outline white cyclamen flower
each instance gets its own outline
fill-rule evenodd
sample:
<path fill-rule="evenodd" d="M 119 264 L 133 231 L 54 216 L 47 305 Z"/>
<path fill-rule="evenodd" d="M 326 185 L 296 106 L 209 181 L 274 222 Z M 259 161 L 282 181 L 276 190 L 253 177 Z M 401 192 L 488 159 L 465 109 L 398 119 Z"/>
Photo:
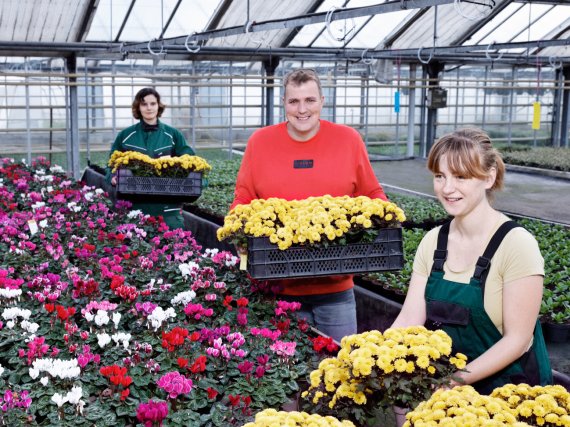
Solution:
<path fill-rule="evenodd" d="M 5 320 L 14 320 L 18 318 L 16 317 L 20 317 L 26 320 L 31 316 L 31 310 L 21 309 L 17 307 L 9 307 L 11 308 L 7 308 L 3 311 L 2 316 Z"/>
<path fill-rule="evenodd" d="M 172 307 L 168 308 L 165 312 L 161 307 L 156 307 L 153 311 L 148 317 L 148 320 L 151 324 L 155 331 L 160 327 L 165 320 L 169 318 L 176 318 L 176 313 Z"/>
<path fill-rule="evenodd" d="M 66 397 L 68 398 L 69 403 L 74 404 L 78 404 L 82 396 L 82 388 L 79 386 L 74 386 L 71 391 L 68 392 Z"/>
<path fill-rule="evenodd" d="M 198 270 L 199 269 L 199 265 L 197 263 L 193 262 L 188 262 L 190 263 L 185 263 L 179 264 L 179 269 L 181 272 L 183 277 L 185 277 L 191 274 L 194 270 Z"/>
<path fill-rule="evenodd" d="M 189 303 L 196 297 L 196 293 L 194 291 L 190 290 L 189 291 L 181 292 L 171 299 L 171 304 L 174 305 L 181 304 L 185 306 Z"/>
<path fill-rule="evenodd" d="M 137 219 L 143 212 L 140 210 L 131 210 L 131 211 L 127 213 L 127 218 L 132 219 Z"/>
<path fill-rule="evenodd" d="M 128 349 L 130 338 L 131 340 L 131 334 L 123 333 L 119 333 L 112 335 L 112 338 L 114 342 L 118 345 L 122 343 L 123 347 L 126 349 Z"/>
<path fill-rule="evenodd" d="M 52 397 L 51 400 L 55 403 L 56 403 L 58 407 L 61 407 L 67 400 L 67 398 L 63 396 L 59 393 L 55 393 Z"/>
<path fill-rule="evenodd" d="M 63 173 L 65 172 L 63 168 L 61 166 L 57 165 L 52 165 L 49 170 L 53 173 Z"/>
<path fill-rule="evenodd" d="M 107 333 L 103 333 L 101 334 L 97 334 L 98 341 L 98 345 L 102 348 L 103 348 L 108 344 L 110 343 L 111 339 L 111 338 Z"/>
<path fill-rule="evenodd" d="M 0 298 L 7 299 L 15 298 L 20 297 L 22 293 L 21 289 L 9 289 L 3 288 L 1 289 L 0 290 Z"/>
<path fill-rule="evenodd" d="M 121 315 L 119 312 L 114 312 L 112 315 L 112 320 L 116 328 L 117 326 L 118 328 L 119 321 L 120 323 Z"/>
<path fill-rule="evenodd" d="M 98 310 L 96 315 L 94 319 L 95 323 L 99 326 L 105 325 L 109 323 L 109 317 L 107 311 L 103 310 Z"/>
<path fill-rule="evenodd" d="M 80 212 L 82 209 L 80 205 L 79 205 L 75 202 L 69 202 L 67 205 L 68 208 L 73 212 Z"/>
<path fill-rule="evenodd" d="M 35 334 L 39 328 L 39 324 L 38 324 L 34 322 L 30 322 L 26 320 L 23 320 L 21 323 L 21 327 L 28 332 L 32 334 Z"/>

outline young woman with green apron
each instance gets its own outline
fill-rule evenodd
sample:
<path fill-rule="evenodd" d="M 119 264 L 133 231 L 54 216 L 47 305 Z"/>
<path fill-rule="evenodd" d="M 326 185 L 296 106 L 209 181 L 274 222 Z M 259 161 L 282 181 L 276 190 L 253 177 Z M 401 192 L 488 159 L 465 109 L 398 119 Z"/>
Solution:
<path fill-rule="evenodd" d="M 519 225 L 513 221 L 507 221 L 502 224 L 494 235 L 483 254 L 478 259 L 474 274 L 469 284 L 455 282 L 444 279 L 443 267 L 447 256 L 447 242 L 450 223 L 443 225 L 439 231 L 437 248 L 434 253 L 434 261 L 425 292 L 427 308 L 427 326 L 433 329 L 443 329 L 452 339 L 454 352 L 460 352 L 468 356 L 468 361 L 475 360 L 501 339 L 502 335 L 485 310 L 484 303 L 485 283 L 493 256 L 507 233 Z M 509 383 L 525 383 L 531 385 L 544 385 L 552 383 L 552 372 L 540 324 L 537 319 L 535 326 L 532 346 L 519 358 L 503 369 L 486 378 L 472 384 L 481 394 L 490 394 L 493 389 Z"/>
<path fill-rule="evenodd" d="M 476 128 L 459 129 L 439 139 L 430 150 L 426 165 L 434 176 L 434 193 L 453 221 L 426 233 L 417 250 L 409 289 L 401 311 L 391 327 L 424 325 L 446 331 L 452 338 L 454 352 L 464 353 L 469 359 L 464 372 L 458 372 L 458 382 L 473 385 L 480 393 L 489 394 L 494 388 L 509 383 L 552 384 L 552 373 L 538 318 L 543 292 L 544 263 L 536 238 L 491 206 L 493 191 L 503 188 L 505 165 L 485 132 Z"/>
<path fill-rule="evenodd" d="M 162 122 L 158 119 L 166 107 L 160 102 L 160 96 L 154 88 L 143 88 L 136 94 L 132 107 L 133 117 L 141 121 L 123 130 L 117 135 L 110 151 L 110 155 L 115 151 L 136 151 L 147 155 L 152 158 L 159 158 L 165 156 L 180 156 L 184 154 L 194 155 L 192 148 L 188 146 L 184 137 L 180 131 Z M 146 214 L 154 216 L 161 216 L 170 229 L 183 228 L 184 224 L 181 212 L 182 207 L 180 203 L 164 201 L 165 202 L 137 201 L 132 205 L 132 210 L 140 210 Z M 107 181 L 116 186 L 116 178 L 107 170 Z"/>

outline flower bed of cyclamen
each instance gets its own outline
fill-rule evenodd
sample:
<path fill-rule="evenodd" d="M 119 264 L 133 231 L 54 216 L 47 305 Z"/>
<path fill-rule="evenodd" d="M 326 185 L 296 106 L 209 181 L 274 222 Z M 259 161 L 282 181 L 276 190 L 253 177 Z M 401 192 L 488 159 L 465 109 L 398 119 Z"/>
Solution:
<path fill-rule="evenodd" d="M 325 338 L 311 339 L 307 324 L 292 317 L 299 304 L 277 301 L 266 284 L 252 281 L 236 267 L 237 259 L 229 253 L 199 248 L 189 231 L 169 231 L 164 223 L 120 205 L 115 213 L 103 192 L 68 179 L 61 168 L 51 166 L 42 158 L 29 166 L 6 159 L 0 159 L 0 422 L 9 425 L 145 425 L 224 426 L 245 424 L 262 408 L 278 408 L 298 391 L 297 380 L 318 366 L 318 350 L 331 347 Z"/>

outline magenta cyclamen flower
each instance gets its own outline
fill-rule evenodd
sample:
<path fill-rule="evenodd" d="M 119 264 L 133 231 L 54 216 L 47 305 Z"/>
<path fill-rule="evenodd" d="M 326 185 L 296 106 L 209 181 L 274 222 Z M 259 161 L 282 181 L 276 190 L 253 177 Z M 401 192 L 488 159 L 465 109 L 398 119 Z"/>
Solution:
<path fill-rule="evenodd" d="M 182 375 L 178 371 L 173 371 L 168 373 L 164 375 L 157 381 L 157 385 L 161 388 L 168 393 L 168 398 L 175 398 L 182 394 L 187 394 L 191 391 L 193 384 L 191 380 Z"/>
<path fill-rule="evenodd" d="M 4 390 L 4 395 L 0 397 L 0 407 L 3 412 L 7 412 L 14 408 L 18 408 L 27 409 L 31 405 L 32 401 L 29 395 L 29 391 L 24 390 L 19 393 L 13 393 L 10 389 Z"/>
<path fill-rule="evenodd" d="M 137 411 L 137 419 L 146 427 L 153 427 L 157 422 L 160 427 L 163 421 L 168 415 L 168 403 L 160 401 L 156 401 L 156 402 L 151 399 L 146 404 L 142 403 L 138 406 Z"/>
<path fill-rule="evenodd" d="M 286 315 L 288 310 L 289 311 L 298 311 L 301 307 L 301 303 L 297 302 L 277 301 L 277 307 L 275 310 L 275 314 L 279 316 L 280 315 Z"/>

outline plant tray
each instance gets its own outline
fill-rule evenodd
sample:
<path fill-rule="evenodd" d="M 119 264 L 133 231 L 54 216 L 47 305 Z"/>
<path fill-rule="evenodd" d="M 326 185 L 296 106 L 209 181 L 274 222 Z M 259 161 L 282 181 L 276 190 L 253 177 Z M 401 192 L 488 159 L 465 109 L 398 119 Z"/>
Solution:
<path fill-rule="evenodd" d="M 117 194 L 119 198 L 130 200 L 145 201 L 188 202 L 194 201 L 201 195 L 202 187 L 202 172 L 190 172 L 186 178 L 143 177 L 137 176 L 133 176 L 132 171 L 125 169 L 119 169 L 117 175 Z"/>
<path fill-rule="evenodd" d="M 370 243 L 350 243 L 345 245 L 331 244 L 326 247 L 307 247 L 299 246 L 281 250 L 266 237 L 257 238 L 253 237 L 248 238 L 248 247 L 247 270 L 252 278 L 269 280 L 270 279 L 325 276 L 395 270 L 403 269 L 404 259 L 401 227 L 381 229 L 376 239 Z"/>

